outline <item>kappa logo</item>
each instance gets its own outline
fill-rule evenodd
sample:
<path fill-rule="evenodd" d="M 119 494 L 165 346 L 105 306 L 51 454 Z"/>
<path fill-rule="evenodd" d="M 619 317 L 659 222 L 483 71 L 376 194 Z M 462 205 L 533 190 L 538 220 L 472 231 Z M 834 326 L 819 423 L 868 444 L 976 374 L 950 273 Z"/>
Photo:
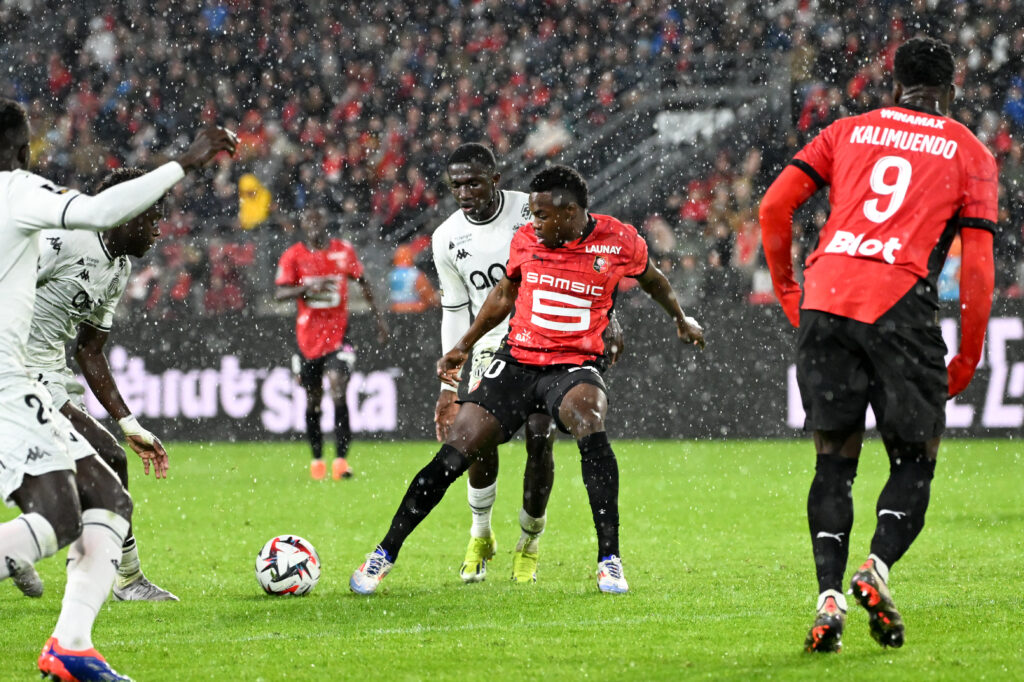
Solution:
<path fill-rule="evenodd" d="M 26 464 L 35 461 L 43 459 L 51 456 L 49 452 L 37 447 L 29 448 L 25 461 Z"/>
<path fill-rule="evenodd" d="M 84 270 L 76 276 L 82 280 L 87 282 L 90 281 L 90 275 L 88 270 Z"/>
<path fill-rule="evenodd" d="M 470 253 L 464 249 L 460 249 L 456 254 L 455 259 L 456 261 L 461 260 L 470 256 Z"/>
<path fill-rule="evenodd" d="M 59 237 L 48 237 L 47 240 L 50 244 L 51 248 L 56 252 L 59 253 L 61 249 L 62 245 L 62 239 Z"/>
<path fill-rule="evenodd" d="M 816 539 L 824 539 L 826 538 L 835 540 L 841 544 L 843 543 L 842 536 L 846 534 L 844 532 L 836 533 L 835 534 L 821 531 L 816 534 Z"/>

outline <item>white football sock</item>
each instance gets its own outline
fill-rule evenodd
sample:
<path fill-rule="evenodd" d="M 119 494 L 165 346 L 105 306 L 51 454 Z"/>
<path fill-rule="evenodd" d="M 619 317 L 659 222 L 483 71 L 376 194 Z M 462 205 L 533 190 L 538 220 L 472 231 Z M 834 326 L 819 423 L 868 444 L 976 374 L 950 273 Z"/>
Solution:
<path fill-rule="evenodd" d="M 537 553 L 539 544 L 539 537 L 544 531 L 546 524 L 546 515 L 538 518 L 530 516 L 525 509 L 521 509 L 519 515 L 519 519 L 522 531 L 521 536 L 516 547 L 516 551 L 525 551 L 533 554 Z"/>
<path fill-rule="evenodd" d="M 61 611 L 53 635 L 62 647 L 77 651 L 92 648 L 91 629 L 99 611 L 110 592 L 116 576 L 121 556 L 122 545 L 129 528 L 129 521 L 109 510 L 89 509 L 82 513 L 83 527 L 82 535 L 68 548 L 67 581 Z"/>
<path fill-rule="evenodd" d="M 496 482 L 484 488 L 473 488 L 467 481 L 468 495 L 468 500 L 473 516 L 471 531 L 471 537 L 484 538 L 491 537 L 491 515 L 494 502 L 496 498 Z"/>
<path fill-rule="evenodd" d="M 869 554 L 869 558 L 875 561 L 875 570 L 886 584 L 888 584 L 889 574 L 889 568 L 886 563 L 874 554 Z"/>
<path fill-rule="evenodd" d="M 829 597 L 835 598 L 838 607 L 845 613 L 847 610 L 847 602 L 844 594 L 836 590 L 830 589 L 820 593 L 817 603 L 816 610 L 820 611 L 824 605 L 826 599 Z"/>
<path fill-rule="evenodd" d="M 41 559 L 56 553 L 58 546 L 54 530 L 48 521 L 38 513 L 28 513 L 0 525 L 0 554 L 6 561 L 0 562 L 0 580 L 9 577 L 12 568 L 19 569 L 26 565 L 31 566 Z"/>
<path fill-rule="evenodd" d="M 137 546 L 134 536 L 130 536 L 125 541 L 122 547 L 122 553 L 120 565 L 117 574 L 117 586 L 121 588 L 125 587 L 133 582 L 142 576 Z"/>

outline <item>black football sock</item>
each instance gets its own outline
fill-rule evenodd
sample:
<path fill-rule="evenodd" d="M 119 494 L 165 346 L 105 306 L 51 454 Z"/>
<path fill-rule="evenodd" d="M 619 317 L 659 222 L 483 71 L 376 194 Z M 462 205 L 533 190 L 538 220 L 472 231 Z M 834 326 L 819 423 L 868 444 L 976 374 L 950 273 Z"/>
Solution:
<path fill-rule="evenodd" d="M 449 486 L 468 469 L 469 459 L 452 446 L 445 444 L 430 462 L 415 475 L 394 516 L 388 533 L 379 545 L 390 556 L 392 561 L 396 560 L 403 543 L 416 527 L 442 499 Z"/>
<path fill-rule="evenodd" d="M 930 486 L 934 475 L 936 462 L 927 458 L 924 443 L 903 443 L 890 449 L 890 476 L 879 497 L 876 507 L 877 521 L 876 530 L 871 543 L 871 552 L 884 562 L 889 568 L 904 555 L 923 528 L 930 497 Z"/>
<path fill-rule="evenodd" d="M 820 594 L 828 589 L 841 591 L 849 550 L 849 535 L 853 524 L 854 512 L 852 494 L 852 487 L 859 460 L 836 455 L 817 454 L 816 471 L 808 496 L 807 511 Z"/>
<path fill-rule="evenodd" d="M 343 395 L 335 404 L 335 433 L 337 444 L 336 457 L 346 458 L 351 440 L 351 432 L 347 402 L 346 398 Z"/>
<path fill-rule="evenodd" d="M 310 444 L 312 451 L 312 458 L 317 459 L 322 459 L 323 437 L 321 426 L 321 411 L 317 408 L 307 408 L 305 415 L 307 438 Z"/>
<path fill-rule="evenodd" d="M 616 459 L 605 432 L 597 432 L 584 437 L 577 441 L 581 456 L 582 477 L 587 491 L 598 539 L 598 561 L 611 555 L 619 556 L 619 525 L 618 502 L 619 474 Z"/>

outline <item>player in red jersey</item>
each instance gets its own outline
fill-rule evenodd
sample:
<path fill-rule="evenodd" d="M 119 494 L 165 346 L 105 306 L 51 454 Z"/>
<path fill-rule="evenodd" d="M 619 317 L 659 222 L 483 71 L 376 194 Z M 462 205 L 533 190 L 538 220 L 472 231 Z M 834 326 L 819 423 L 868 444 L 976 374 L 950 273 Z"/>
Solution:
<path fill-rule="evenodd" d="M 288 248 L 281 256 L 275 281 L 277 287 L 276 300 L 297 300 L 296 336 L 301 356 L 296 369 L 307 396 L 306 418 L 307 436 L 312 449 L 311 476 L 318 481 L 326 476 L 326 466 L 322 458 L 323 440 L 321 425 L 321 404 L 323 396 L 323 378 L 326 371 L 335 411 L 336 456 L 332 465 L 332 479 L 349 478 L 352 474 L 347 455 L 351 434 L 346 396 L 347 385 L 354 359 L 354 351 L 344 343 L 348 322 L 347 298 L 348 280 L 353 279 L 359 284 L 376 318 L 379 342 L 386 343 L 390 331 L 374 299 L 371 288 L 364 277 L 363 267 L 350 242 L 328 236 L 326 211 L 320 207 L 304 211 L 302 223 L 306 239 Z"/>
<path fill-rule="evenodd" d="M 582 471 L 598 536 L 598 588 L 606 593 L 628 592 L 619 556 L 618 535 L 618 472 L 616 460 L 605 432 L 606 390 L 598 363 L 604 351 L 602 336 L 619 279 L 631 276 L 676 322 L 679 339 L 704 347 L 703 331 L 695 320 L 684 315 L 669 282 L 648 258 L 647 246 L 634 228 L 611 217 L 588 213 L 588 189 L 579 173 L 565 166 L 553 166 L 538 173 L 531 182 L 530 206 L 534 220 L 518 230 L 511 243 L 507 273 L 488 296 L 469 330 L 437 364 L 440 379 L 455 386 L 460 369 L 476 341 L 515 310 L 506 339 L 477 386 L 462 405 L 445 443 L 433 460 L 415 476 L 394 517 L 387 535 L 350 578 L 350 589 L 361 594 L 372 594 L 392 566 L 405 539 L 442 498 L 446 490 L 481 454 L 510 438 L 531 413 L 542 411 L 552 416 L 561 430 L 574 436 L 580 449 Z"/>
<path fill-rule="evenodd" d="M 818 614 L 804 646 L 810 651 L 839 652 L 847 605 L 841 591 L 853 519 L 852 488 L 862 443 L 867 405 L 872 405 L 890 461 L 890 476 L 878 499 L 876 528 L 868 558 L 852 576 L 851 591 L 869 614 L 872 637 L 884 646 L 901 647 L 905 629 L 887 588 L 890 567 L 903 556 L 923 527 L 945 414 L 945 400 L 966 388 L 979 361 L 990 311 L 994 277 L 992 245 L 997 216 L 997 169 L 992 155 L 967 128 L 946 116 L 953 93 L 954 62 L 949 46 L 933 39 L 915 38 L 895 52 L 893 106 L 835 121 L 799 152 L 768 190 L 759 209 L 764 247 L 776 293 L 790 322 L 799 328 L 796 368 L 808 429 L 813 431 L 818 463 L 808 498 L 808 516 L 819 585 Z M 963 246 L 960 349 L 947 368 L 943 361 L 946 350 L 936 319 L 936 281 L 953 238 L 959 232 Z M 830 185 L 830 215 L 805 266 L 803 292 L 794 278 L 790 252 L 793 211 L 824 185 Z"/>

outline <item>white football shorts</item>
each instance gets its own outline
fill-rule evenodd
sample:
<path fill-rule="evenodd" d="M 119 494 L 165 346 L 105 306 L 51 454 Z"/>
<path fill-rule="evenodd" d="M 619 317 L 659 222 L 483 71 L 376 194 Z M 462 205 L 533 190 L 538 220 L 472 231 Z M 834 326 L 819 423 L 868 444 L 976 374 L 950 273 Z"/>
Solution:
<path fill-rule="evenodd" d="M 69 421 L 53 407 L 51 395 L 42 384 L 29 378 L 7 376 L 0 385 L 0 495 L 7 506 L 15 506 L 10 496 L 21 487 L 25 475 L 37 476 L 55 471 L 68 470 L 75 472 L 75 460 L 97 454 L 90 444 L 73 429 Z"/>

